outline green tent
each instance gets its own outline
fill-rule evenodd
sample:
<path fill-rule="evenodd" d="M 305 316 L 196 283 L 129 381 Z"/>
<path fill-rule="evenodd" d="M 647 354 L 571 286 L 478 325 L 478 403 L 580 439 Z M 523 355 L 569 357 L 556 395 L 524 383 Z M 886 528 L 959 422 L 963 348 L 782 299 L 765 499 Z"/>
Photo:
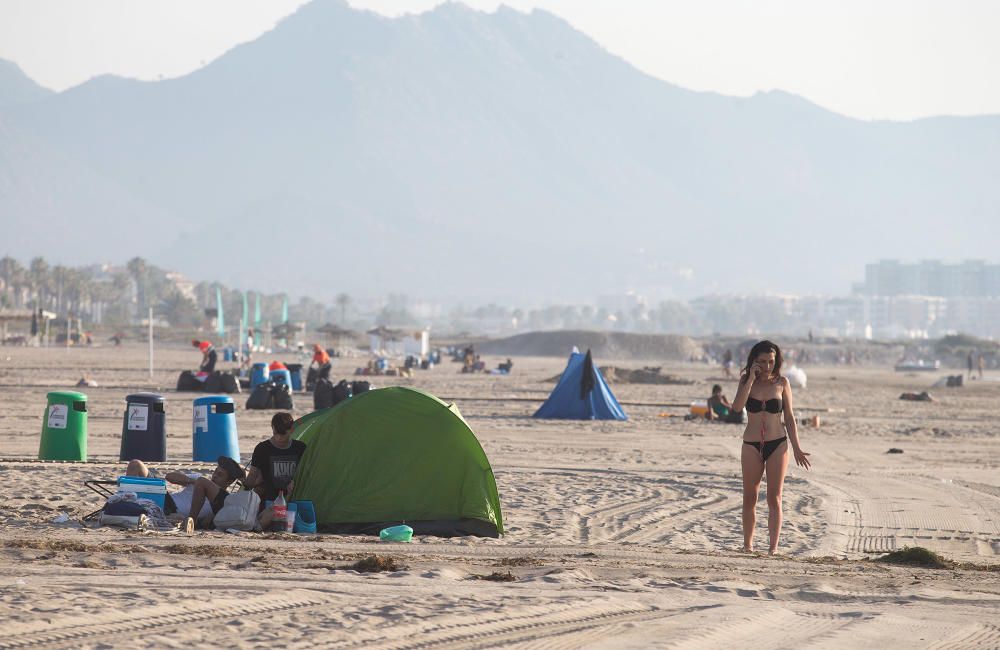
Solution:
<path fill-rule="evenodd" d="M 375 534 L 385 526 L 407 523 L 418 534 L 498 537 L 503 534 L 502 512 L 494 476 L 489 462 L 476 437 L 456 407 L 421 391 L 401 386 L 366 391 L 331 408 L 317 411 L 295 422 L 295 436 L 308 446 L 296 472 L 294 498 L 313 501 L 317 512 L 317 522 L 321 532 Z"/>

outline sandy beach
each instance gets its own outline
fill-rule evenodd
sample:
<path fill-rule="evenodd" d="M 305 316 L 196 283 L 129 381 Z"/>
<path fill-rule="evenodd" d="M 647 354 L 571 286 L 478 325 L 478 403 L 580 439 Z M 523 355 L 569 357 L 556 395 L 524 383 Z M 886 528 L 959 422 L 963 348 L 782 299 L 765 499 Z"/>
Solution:
<path fill-rule="evenodd" d="M 444 648 L 520 647 L 529 648 L 845 648 L 889 644 L 905 648 L 1000 648 L 1000 445 L 994 420 L 1000 383 L 976 380 L 959 389 L 929 388 L 942 373 L 905 374 L 873 368 L 808 367 L 809 386 L 795 394 L 799 418 L 819 414 L 822 427 L 800 429 L 803 447 L 812 454 L 812 471 L 791 467 L 784 491 L 785 526 L 777 558 L 741 554 L 740 426 L 685 421 L 683 404 L 705 396 L 717 380 L 731 398 L 736 388 L 716 367 L 667 363 L 664 372 L 700 382 L 693 385 L 612 385 L 630 418 L 627 422 L 568 422 L 530 418 L 566 362 L 558 358 L 516 358 L 512 376 L 463 375 L 449 362 L 410 378 L 375 377 L 376 386 L 410 385 L 456 403 L 486 451 L 496 475 L 507 533 L 502 539 L 424 537 L 402 545 L 369 537 L 202 532 L 191 535 L 88 527 L 79 520 L 103 504 L 82 482 L 124 473 L 118 458 L 125 394 L 150 389 L 167 396 L 168 462 L 157 467 L 211 469 L 191 462 L 192 394 L 173 391 L 178 372 L 198 363 L 191 348 L 157 349 L 155 375 L 148 377 L 146 347 L 135 343 L 121 348 L 0 348 L 0 475 L 5 486 L 0 504 L 0 647 L 195 647 L 210 646 Z M 47 391 L 71 388 L 83 372 L 92 372 L 101 387 L 82 389 L 89 397 L 89 463 L 57 463 L 36 461 Z M 923 546 L 962 566 L 948 570 L 899 567 L 871 561 L 879 552 Z M 267 434 L 271 412 L 244 410 L 245 394 L 236 398 L 242 460 Z M 366 575 L 345 567 L 373 553 L 390 555 L 401 569 Z M 900 402 L 900 392 L 930 390 L 937 402 Z M 333 377 L 349 376 L 360 359 L 336 359 Z M 296 417 L 312 411 L 312 395 L 296 395 Z M 758 547 L 766 543 L 766 505 L 758 509 Z M 601 364 L 638 367 L 643 363 L 599 358 Z M 480 579 L 510 572 L 509 582 Z M 53 523 L 61 512 L 71 520 Z"/>

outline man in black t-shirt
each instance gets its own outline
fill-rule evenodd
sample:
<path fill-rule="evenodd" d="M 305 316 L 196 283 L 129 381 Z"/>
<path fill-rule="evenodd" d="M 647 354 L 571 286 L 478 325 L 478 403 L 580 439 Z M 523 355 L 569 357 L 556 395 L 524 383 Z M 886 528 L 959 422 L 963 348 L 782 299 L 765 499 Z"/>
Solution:
<path fill-rule="evenodd" d="M 262 502 L 275 499 L 280 491 L 284 492 L 285 500 L 289 499 L 294 487 L 293 479 L 299 462 L 306 448 L 305 442 L 291 439 L 294 421 L 290 413 L 282 412 L 274 415 L 271 423 L 273 435 L 268 439 L 258 444 L 254 449 L 248 474 L 243 485 L 256 490 Z"/>

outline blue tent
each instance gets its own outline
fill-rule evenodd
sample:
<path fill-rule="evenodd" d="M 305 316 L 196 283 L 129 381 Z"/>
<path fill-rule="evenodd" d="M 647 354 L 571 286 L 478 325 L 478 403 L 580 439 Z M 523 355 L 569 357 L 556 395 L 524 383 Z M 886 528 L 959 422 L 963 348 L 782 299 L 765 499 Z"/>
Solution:
<path fill-rule="evenodd" d="M 570 356 L 567 366 L 555 388 L 547 400 L 535 413 L 533 417 L 555 419 L 572 419 L 627 420 L 626 416 L 617 400 L 609 388 L 599 370 L 593 363 L 589 349 L 586 355 L 574 351 Z"/>

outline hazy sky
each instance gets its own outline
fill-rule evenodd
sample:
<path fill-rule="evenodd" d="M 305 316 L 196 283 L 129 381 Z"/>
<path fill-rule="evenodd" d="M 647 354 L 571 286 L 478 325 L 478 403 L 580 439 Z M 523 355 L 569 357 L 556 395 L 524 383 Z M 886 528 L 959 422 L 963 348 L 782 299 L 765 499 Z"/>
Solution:
<path fill-rule="evenodd" d="M 538 6 L 561 16 L 610 50 L 652 75 L 688 88 L 740 95 L 777 88 L 798 94 L 837 112 L 863 118 L 910 119 L 926 115 L 1000 113 L 1000 0 L 521 0 L 507 0 L 503 3 L 524 11 Z M 251 40 L 303 3 L 299 0 L 0 0 L 0 57 L 15 61 L 40 84 L 59 90 L 103 73 L 150 79 L 181 75 L 214 59 L 238 43 Z M 351 5 L 391 15 L 424 11 L 441 0 L 349 0 Z M 494 0 L 466 0 L 471 7 L 492 11 L 501 3 Z"/>

